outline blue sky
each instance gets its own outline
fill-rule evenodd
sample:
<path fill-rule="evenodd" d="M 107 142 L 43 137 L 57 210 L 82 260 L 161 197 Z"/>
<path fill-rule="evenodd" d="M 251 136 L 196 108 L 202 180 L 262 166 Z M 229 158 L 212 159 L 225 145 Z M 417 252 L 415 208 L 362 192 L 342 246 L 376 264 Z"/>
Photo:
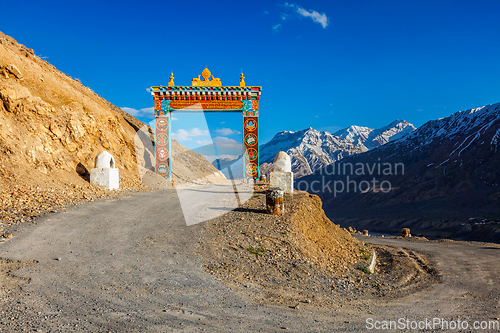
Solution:
<path fill-rule="evenodd" d="M 280 130 L 298 130 L 309 127 L 332 131 L 355 124 L 374 128 L 381 127 L 396 119 L 405 119 L 418 127 L 428 120 L 446 116 L 454 112 L 500 101 L 500 1 L 433 1 L 370 0 L 273 2 L 265 1 L 154 1 L 38 1 L 10 2 L 3 4 L 0 30 L 29 47 L 60 70 L 75 78 L 117 106 L 126 108 L 144 121 L 151 120 L 153 100 L 145 89 L 152 85 L 166 85 L 172 70 L 177 85 L 187 85 L 207 66 L 223 85 L 237 85 L 242 68 L 248 85 L 263 86 L 260 104 L 260 142 L 264 143 Z M 237 114 L 221 114 L 191 118 L 185 114 L 179 114 L 172 127 L 182 144 L 192 148 L 216 137 L 221 141 L 238 142 L 241 136 L 241 116 Z"/>

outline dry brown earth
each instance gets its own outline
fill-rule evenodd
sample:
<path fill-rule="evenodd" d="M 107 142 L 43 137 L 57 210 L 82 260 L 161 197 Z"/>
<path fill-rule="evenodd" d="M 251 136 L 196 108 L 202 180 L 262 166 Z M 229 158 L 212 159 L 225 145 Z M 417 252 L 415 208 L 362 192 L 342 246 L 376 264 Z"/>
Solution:
<path fill-rule="evenodd" d="M 409 293 L 428 288 L 440 279 L 432 261 L 426 255 L 412 251 L 383 246 L 374 246 L 378 259 L 376 274 L 370 275 L 362 271 L 357 267 L 368 267 L 371 257 L 372 247 L 354 238 L 347 230 L 332 223 L 323 213 L 321 199 L 306 192 L 296 191 L 293 197 L 288 197 L 285 203 L 286 213 L 280 216 L 266 215 L 265 210 L 265 191 L 268 185 L 257 185 L 255 196 L 238 209 L 208 222 L 201 237 L 198 252 L 204 262 L 204 270 L 244 297 L 258 304 L 285 304 L 291 306 L 301 305 L 339 307 L 345 299 L 389 297 L 400 297 Z"/>
<path fill-rule="evenodd" d="M 97 154 L 105 149 L 115 157 L 120 173 L 120 192 L 130 192 L 151 190 L 142 184 L 137 164 L 149 159 L 149 166 L 153 157 L 151 149 L 136 157 L 135 137 L 138 130 L 146 125 L 105 100 L 75 79 L 59 71 L 52 65 L 37 56 L 35 52 L 0 32 L 0 234 L 10 225 L 31 220 L 43 214 L 79 203 L 117 195 L 117 191 L 110 192 L 97 189 L 89 184 L 89 170 L 93 168 Z M 205 158 L 172 141 L 174 180 L 177 184 L 196 181 L 210 183 L 226 182 L 224 178 Z M 170 186 L 150 172 L 146 175 L 147 185 L 155 187 Z M 142 138 L 147 144 L 149 132 L 146 128 L 146 137 Z"/>

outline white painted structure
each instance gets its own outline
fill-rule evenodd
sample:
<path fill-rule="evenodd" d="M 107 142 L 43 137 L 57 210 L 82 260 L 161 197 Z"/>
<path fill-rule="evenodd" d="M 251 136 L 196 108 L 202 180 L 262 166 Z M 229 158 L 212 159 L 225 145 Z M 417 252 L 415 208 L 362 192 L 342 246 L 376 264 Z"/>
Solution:
<path fill-rule="evenodd" d="M 115 161 L 112 155 L 106 151 L 102 151 L 96 158 L 95 168 L 90 170 L 90 180 L 91 184 L 102 189 L 108 190 L 119 189 L 119 169 L 115 167 Z"/>
<path fill-rule="evenodd" d="M 289 194 L 293 194 L 293 172 L 291 172 L 291 158 L 286 152 L 280 151 L 276 156 L 273 163 L 273 170 L 270 174 L 270 187 L 278 187 L 286 193 Z"/>

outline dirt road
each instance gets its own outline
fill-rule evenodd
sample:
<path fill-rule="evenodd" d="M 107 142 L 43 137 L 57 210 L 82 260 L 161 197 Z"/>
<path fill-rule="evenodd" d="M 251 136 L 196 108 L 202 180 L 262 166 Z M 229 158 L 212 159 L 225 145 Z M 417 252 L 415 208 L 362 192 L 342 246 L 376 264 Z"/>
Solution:
<path fill-rule="evenodd" d="M 395 320 L 402 317 L 414 320 L 437 317 L 466 320 L 491 320 L 500 317 L 500 266 L 498 262 L 500 247 L 441 243 L 421 243 L 379 238 L 363 238 L 364 241 L 402 247 L 428 253 L 435 259 L 441 272 L 443 282 L 427 290 L 402 299 L 380 299 L 368 302 L 348 301 L 336 310 L 325 310 L 305 304 L 296 310 L 287 306 L 261 306 L 249 303 L 202 271 L 201 260 L 194 252 L 203 224 L 186 225 L 177 195 L 173 190 L 137 194 L 80 206 L 39 219 L 32 225 L 23 225 L 13 230 L 14 237 L 0 244 L 0 258 L 24 261 L 35 260 L 39 262 L 17 270 L 14 275 L 32 278 L 13 298 L 0 301 L 0 328 L 5 331 L 71 332 L 75 331 L 104 332 L 299 332 L 366 331 L 366 322 L 369 317 L 375 320 Z"/>

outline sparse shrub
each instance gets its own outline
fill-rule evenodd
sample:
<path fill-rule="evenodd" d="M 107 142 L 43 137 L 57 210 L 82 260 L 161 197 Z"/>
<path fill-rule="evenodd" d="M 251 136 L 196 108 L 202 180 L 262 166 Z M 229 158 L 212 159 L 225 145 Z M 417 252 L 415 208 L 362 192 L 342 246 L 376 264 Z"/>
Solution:
<path fill-rule="evenodd" d="M 248 248 L 247 251 L 248 251 L 252 254 L 258 255 L 260 256 L 262 255 L 267 251 L 263 248 Z"/>
<path fill-rule="evenodd" d="M 358 266 L 357 269 L 361 271 L 362 271 L 367 274 L 371 274 L 371 273 L 367 268 L 362 266 Z"/>

